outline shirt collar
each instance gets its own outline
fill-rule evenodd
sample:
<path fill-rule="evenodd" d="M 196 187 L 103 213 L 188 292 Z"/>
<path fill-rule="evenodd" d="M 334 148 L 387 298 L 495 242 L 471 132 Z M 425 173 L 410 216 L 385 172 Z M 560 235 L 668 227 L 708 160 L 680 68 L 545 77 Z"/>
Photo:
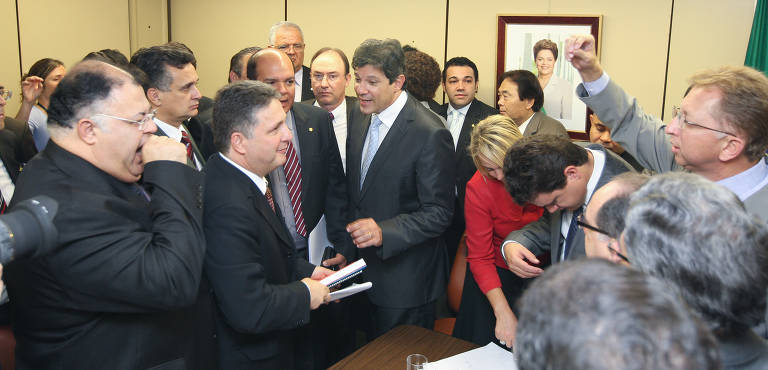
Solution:
<path fill-rule="evenodd" d="M 180 142 L 182 135 L 182 131 L 186 131 L 183 125 L 178 126 L 180 127 L 175 127 L 162 121 L 155 117 L 154 120 L 155 124 L 169 137 L 175 140 Z"/>
<path fill-rule="evenodd" d="M 390 106 L 386 108 L 379 114 L 375 114 L 384 125 L 388 127 L 392 126 L 395 120 L 406 103 L 407 101 L 407 94 L 405 91 L 401 91 L 400 95 L 398 97 Z"/>
<path fill-rule="evenodd" d="M 470 106 L 471 106 L 472 102 L 470 102 L 470 103 L 459 109 L 455 109 L 449 102 L 448 106 L 447 115 L 450 116 L 451 112 L 456 111 L 457 111 L 463 115 L 464 116 L 466 116 L 467 113 Z"/>
<path fill-rule="evenodd" d="M 717 181 L 717 183 L 727 188 L 736 194 L 742 201 L 750 196 L 763 186 L 758 186 L 768 178 L 768 164 L 766 164 L 765 160 L 761 159 L 758 163 L 745 171 L 730 177 Z"/>
<path fill-rule="evenodd" d="M 343 98 L 340 104 L 334 109 L 330 112 L 334 117 L 334 121 L 338 120 L 340 116 L 341 117 L 346 117 L 346 98 Z M 319 107 L 322 108 L 317 100 L 315 100 L 314 105 L 315 107 Z"/>
<path fill-rule="evenodd" d="M 523 133 L 525 130 L 528 124 L 532 118 L 536 113 L 534 112 L 529 118 L 520 125 L 518 127 L 520 132 Z"/>
<path fill-rule="evenodd" d="M 303 67 L 302 67 L 296 72 L 294 76 L 295 78 L 295 84 L 301 87 L 302 86 L 303 72 Z"/>
<path fill-rule="evenodd" d="M 587 193 L 585 198 L 584 205 L 586 205 L 589 201 L 596 188 L 605 166 L 606 158 L 606 153 L 599 150 L 594 150 L 586 148 L 593 156 L 593 170 L 589 180 L 587 184 Z"/>
<path fill-rule="evenodd" d="M 226 161 L 239 170 L 244 174 L 249 177 L 254 184 L 258 187 L 262 194 L 266 194 L 267 181 L 265 177 L 256 174 L 250 171 L 239 165 L 222 153 L 218 154 Z"/>

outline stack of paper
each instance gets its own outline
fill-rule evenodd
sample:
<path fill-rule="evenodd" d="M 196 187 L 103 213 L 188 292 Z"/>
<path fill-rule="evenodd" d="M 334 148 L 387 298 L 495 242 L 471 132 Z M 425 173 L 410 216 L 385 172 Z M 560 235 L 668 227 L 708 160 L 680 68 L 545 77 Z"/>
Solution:
<path fill-rule="evenodd" d="M 512 352 L 506 350 L 491 342 L 486 346 L 462 353 L 439 361 L 431 362 L 426 365 L 425 369 L 456 369 L 469 370 L 476 369 L 491 370 L 495 369 L 514 370 L 518 369 Z"/>

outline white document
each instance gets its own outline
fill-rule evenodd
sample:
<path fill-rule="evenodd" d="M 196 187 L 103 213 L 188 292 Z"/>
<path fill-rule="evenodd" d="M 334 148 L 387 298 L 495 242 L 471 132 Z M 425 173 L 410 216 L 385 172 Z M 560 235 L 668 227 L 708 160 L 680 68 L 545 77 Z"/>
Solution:
<path fill-rule="evenodd" d="M 437 361 L 428 363 L 424 369 L 442 369 L 440 370 L 455 369 L 469 370 L 476 369 L 491 370 L 495 369 L 518 370 L 513 354 L 492 342 L 485 346 L 472 350 Z"/>
<path fill-rule="evenodd" d="M 361 284 L 353 284 L 347 288 L 336 291 L 329 294 L 331 300 L 336 300 L 344 298 L 358 293 L 369 289 L 373 286 L 371 282 L 366 282 Z"/>
<path fill-rule="evenodd" d="M 361 273 L 367 266 L 364 260 L 361 258 L 356 261 L 346 266 L 340 270 L 335 272 L 332 274 L 324 278 L 319 282 L 330 288 L 343 282 Z"/>
<path fill-rule="evenodd" d="M 323 215 L 313 230 L 308 234 L 308 252 L 309 262 L 315 265 L 320 265 L 323 253 L 326 246 L 333 246 L 327 238 L 326 221 L 325 215 Z"/>

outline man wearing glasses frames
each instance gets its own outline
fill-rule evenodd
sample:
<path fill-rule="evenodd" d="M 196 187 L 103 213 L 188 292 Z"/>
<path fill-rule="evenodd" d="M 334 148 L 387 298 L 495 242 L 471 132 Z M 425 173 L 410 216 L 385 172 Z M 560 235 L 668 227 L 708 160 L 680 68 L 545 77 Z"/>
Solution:
<path fill-rule="evenodd" d="M 294 77 L 295 79 L 294 90 L 295 88 L 294 101 L 299 102 L 311 99 L 315 97 L 311 87 L 311 69 L 303 65 L 305 46 L 302 30 L 296 23 L 282 21 L 275 24 L 270 28 L 269 37 L 269 47 L 278 49 L 288 55 L 293 65 Z"/>
<path fill-rule="evenodd" d="M 197 325 L 183 309 L 195 302 L 200 282 L 205 246 L 202 224 L 202 175 L 187 165 L 184 146 L 169 138 L 152 135 L 156 129 L 143 89 L 128 72 L 100 61 L 85 61 L 75 66 L 61 82 L 52 96 L 48 112 L 51 139 L 45 149 L 28 164 L 20 176 L 11 205 L 39 195 L 46 195 L 58 201 L 59 209 L 54 223 L 59 233 L 59 247 L 51 254 L 13 262 L 5 268 L 17 342 L 16 364 L 21 368 L 49 368 L 55 364 L 67 368 L 137 369 L 156 367 L 181 370 L 191 359 L 191 328 Z M 136 184 L 140 177 L 147 190 Z"/>
<path fill-rule="evenodd" d="M 691 85 L 680 106 L 673 109 L 674 116 L 668 125 L 642 111 L 636 100 L 623 91 L 603 70 L 595 54 L 595 40 L 590 34 L 570 37 L 566 44 L 566 57 L 580 73 L 584 83 L 577 88 L 577 94 L 604 122 L 612 131 L 613 140 L 619 143 L 645 167 L 660 173 L 683 168 L 723 185 L 738 195 L 749 211 L 768 221 L 768 164 L 763 160 L 768 147 L 768 79 L 764 74 L 747 67 L 723 67 L 698 73 L 690 78 Z"/>
<path fill-rule="evenodd" d="M 633 172 L 628 172 L 616 176 L 609 182 L 602 187 L 595 191 L 583 214 L 577 220 L 577 224 L 584 230 L 585 240 L 585 250 L 587 257 L 600 257 L 616 263 L 629 263 L 628 259 L 620 250 L 619 239 L 624 227 L 624 215 L 628 202 L 628 196 L 642 186 L 650 178 L 646 175 Z"/>

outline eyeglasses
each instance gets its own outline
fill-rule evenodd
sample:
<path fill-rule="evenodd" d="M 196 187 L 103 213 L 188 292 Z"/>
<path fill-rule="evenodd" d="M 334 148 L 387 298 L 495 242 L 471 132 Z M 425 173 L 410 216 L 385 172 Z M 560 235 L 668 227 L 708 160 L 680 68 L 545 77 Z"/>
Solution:
<path fill-rule="evenodd" d="M 3 100 L 7 100 L 11 99 L 12 95 L 12 91 L 11 90 L 7 90 L 0 88 L 0 96 Z"/>
<path fill-rule="evenodd" d="M 306 45 L 302 43 L 297 43 L 295 44 L 284 44 L 278 45 L 275 47 L 279 50 L 284 52 L 291 48 L 296 51 L 302 51 Z"/>
<path fill-rule="evenodd" d="M 690 126 L 694 126 L 721 133 L 731 136 L 737 136 L 729 132 L 716 129 L 712 128 L 696 123 L 689 121 L 685 119 L 680 108 L 681 107 L 673 106 L 674 117 L 677 119 L 680 124 L 681 128 L 687 125 Z"/>
<path fill-rule="evenodd" d="M 584 222 L 584 214 L 580 214 L 576 221 L 578 226 L 584 229 L 588 229 L 607 236 L 613 238 L 609 233 L 601 229 Z M 605 245 L 609 250 L 614 253 L 621 259 L 628 263 L 630 263 L 627 257 L 609 245 Z"/>
<path fill-rule="evenodd" d="M 133 120 L 116 116 L 100 113 L 94 114 L 98 116 L 102 116 L 115 119 L 133 124 L 137 126 L 138 130 L 143 131 L 145 123 L 153 120 L 156 114 L 157 109 L 155 109 L 145 115 L 142 119 L 138 120 Z"/>
<path fill-rule="evenodd" d="M 327 79 L 329 83 L 333 83 L 339 80 L 340 75 L 335 73 L 326 74 L 316 73 L 311 76 L 313 81 L 319 84 L 320 83 L 325 79 Z"/>

